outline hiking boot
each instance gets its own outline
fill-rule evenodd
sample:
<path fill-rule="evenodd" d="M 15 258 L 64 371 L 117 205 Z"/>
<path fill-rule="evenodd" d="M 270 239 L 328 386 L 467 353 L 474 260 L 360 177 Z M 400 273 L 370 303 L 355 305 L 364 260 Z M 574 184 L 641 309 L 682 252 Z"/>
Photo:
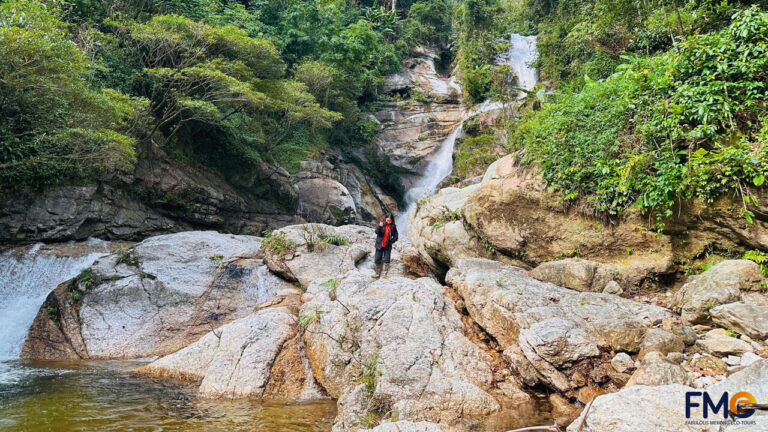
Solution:
<path fill-rule="evenodd" d="M 387 262 L 384 266 L 384 274 L 383 279 L 390 279 L 389 275 L 388 275 L 390 264 L 388 263 Z"/>
<path fill-rule="evenodd" d="M 374 266 L 374 275 L 370 276 L 374 279 L 379 279 L 381 275 L 382 267 L 381 263 Z"/>

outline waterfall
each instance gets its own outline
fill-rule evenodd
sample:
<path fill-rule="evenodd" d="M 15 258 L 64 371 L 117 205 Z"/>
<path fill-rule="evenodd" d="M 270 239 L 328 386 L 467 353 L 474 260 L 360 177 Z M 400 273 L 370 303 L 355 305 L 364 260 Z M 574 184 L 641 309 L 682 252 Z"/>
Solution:
<path fill-rule="evenodd" d="M 99 258 L 107 254 L 107 243 L 99 240 L 90 240 L 86 243 L 77 246 L 85 246 L 85 254 L 83 251 L 65 256 L 57 253 L 49 247 L 37 244 L 24 253 L 19 249 L 8 251 L 0 255 L 0 360 L 14 359 L 19 357 L 23 343 L 36 314 L 50 292 L 63 282 L 78 275 L 80 271 L 88 267 Z M 67 244 L 60 247 L 65 248 Z"/>
<path fill-rule="evenodd" d="M 517 86 L 526 90 L 532 90 L 538 82 L 538 77 L 537 70 L 530 65 L 536 60 L 538 54 L 536 47 L 536 36 L 522 36 L 518 34 L 512 34 L 509 39 L 510 45 L 507 51 L 496 59 L 499 64 L 508 65 L 517 78 L 518 84 Z M 521 92 L 520 97 L 524 97 L 525 93 Z"/>
<path fill-rule="evenodd" d="M 406 225 L 408 213 L 415 207 L 417 202 L 422 198 L 433 194 L 441 181 L 451 173 L 453 165 L 452 154 L 456 138 L 459 134 L 462 128 L 462 124 L 459 124 L 441 144 L 439 148 L 426 168 L 422 176 L 405 195 L 406 210 L 397 216 L 396 225 L 400 227 L 399 231 L 401 235 L 406 236 Z"/>
<path fill-rule="evenodd" d="M 406 193 L 404 198 L 406 206 L 406 210 L 398 215 L 396 222 L 402 235 L 407 237 L 407 216 L 415 207 L 419 200 L 435 193 L 439 184 L 453 171 L 453 151 L 456 138 L 461 132 L 464 120 L 480 113 L 503 108 L 503 103 L 496 101 L 487 100 L 462 116 L 462 121 L 441 144 L 424 171 L 421 178 Z M 518 34 L 511 34 L 509 50 L 497 58 L 497 63 L 508 65 L 518 78 L 518 87 L 528 90 L 532 90 L 538 81 L 537 70 L 530 66 L 537 56 L 536 43 L 536 36 L 522 36 Z M 453 77 L 450 85 L 456 86 Z M 524 97 L 526 93 L 520 92 L 520 98 Z"/>

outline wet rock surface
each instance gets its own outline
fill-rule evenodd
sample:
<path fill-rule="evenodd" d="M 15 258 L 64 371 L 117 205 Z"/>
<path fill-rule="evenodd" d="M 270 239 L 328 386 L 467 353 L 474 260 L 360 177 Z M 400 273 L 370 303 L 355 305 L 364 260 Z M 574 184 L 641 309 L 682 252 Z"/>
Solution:
<path fill-rule="evenodd" d="M 58 305 L 59 325 L 69 346 L 82 358 L 139 358 L 165 354 L 176 351 L 214 328 L 250 314 L 256 305 L 270 298 L 281 288 L 290 286 L 269 273 L 259 259 L 253 258 L 260 246 L 260 238 L 205 232 L 186 232 L 153 237 L 126 249 L 121 249 L 99 260 L 72 282 L 65 283 L 54 292 Z M 27 357 L 38 358 L 38 354 L 28 349 Z M 34 333 L 29 338 L 45 338 Z M 50 319 L 47 314 L 38 319 Z"/>

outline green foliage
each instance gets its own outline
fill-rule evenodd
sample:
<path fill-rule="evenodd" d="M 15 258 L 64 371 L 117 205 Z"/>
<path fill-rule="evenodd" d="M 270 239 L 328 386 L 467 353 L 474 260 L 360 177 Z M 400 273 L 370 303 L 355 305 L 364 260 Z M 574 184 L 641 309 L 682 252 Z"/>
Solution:
<path fill-rule="evenodd" d="M 339 279 L 335 278 L 331 278 L 320 284 L 328 289 L 329 293 L 329 297 L 332 301 L 336 301 L 337 299 L 336 292 L 336 288 L 337 288 L 340 281 Z"/>
<path fill-rule="evenodd" d="M 299 317 L 298 324 L 301 329 L 305 330 L 311 325 L 319 321 L 321 316 L 325 312 L 315 309 L 305 314 L 301 314 Z"/>
<path fill-rule="evenodd" d="M 749 222 L 754 216 L 750 209 L 757 201 L 748 188 L 763 184 L 768 169 L 765 101 L 768 89 L 764 73 L 767 61 L 765 39 L 768 35 L 768 15 L 753 8 L 738 14 L 730 26 L 719 32 L 691 37 L 680 46 L 680 50 L 648 58 L 628 56 L 617 72 L 604 80 L 594 81 L 586 77 L 586 85 L 580 91 L 563 91 L 539 111 L 528 113 L 518 125 L 510 143 L 526 148 L 525 161 L 539 166 L 546 181 L 565 195 L 580 199 L 602 214 L 617 216 L 635 202 L 642 210 L 654 212 L 659 227 L 673 214 L 672 207 L 681 199 L 699 198 L 705 203 L 724 193 L 735 191 L 743 200 L 742 213 Z"/>
<path fill-rule="evenodd" d="M 446 221 L 441 219 L 437 221 L 431 226 L 431 232 L 434 232 L 441 228 L 445 226 Z"/>
<path fill-rule="evenodd" d="M 134 253 L 131 249 L 126 250 L 122 248 L 118 248 L 114 253 L 117 257 L 116 264 L 123 264 L 134 267 L 138 267 L 138 260 Z"/>
<path fill-rule="evenodd" d="M 500 147 L 500 141 L 494 134 L 485 134 L 467 138 L 460 144 L 455 160 L 455 173 L 462 178 L 468 178 L 483 174 L 489 165 L 499 158 L 503 153 Z"/>
<path fill-rule="evenodd" d="M 69 37 L 60 12 L 37 1 L 9 1 L 0 4 L 0 85 L 0 193 L 5 194 L 98 176 L 105 172 L 130 168 L 135 160 L 133 126 L 146 105 L 144 100 L 126 96 L 114 90 L 91 88 L 85 76 L 90 64 L 88 58 Z"/>
<path fill-rule="evenodd" d="M 374 395 L 376 388 L 376 378 L 381 375 L 381 372 L 377 369 L 378 355 L 376 355 L 371 358 L 361 363 L 362 368 L 360 376 L 358 378 L 357 383 L 364 385 L 366 395 L 370 398 Z"/>
<path fill-rule="evenodd" d="M 343 246 L 350 246 L 351 244 L 349 240 L 346 236 L 340 235 L 323 234 L 319 237 L 325 242 L 330 245 Z"/>
<path fill-rule="evenodd" d="M 261 243 L 262 249 L 268 253 L 278 256 L 280 259 L 284 259 L 288 255 L 292 254 L 295 250 L 296 244 L 288 239 L 285 232 L 281 231 L 266 231 Z"/>
<path fill-rule="evenodd" d="M 382 8 L 375 2 L 314 1 L 310 0 L 236 2 L 228 0 L 155 0 L 122 2 L 86 0 L 45 1 L 5 1 L 0 8 L 0 95 L 0 185 L 4 194 L 69 182 L 100 180 L 120 169 L 130 170 L 136 158 L 134 147 L 140 148 L 142 159 L 157 154 L 152 147 L 163 146 L 166 154 L 194 165 L 204 165 L 236 183 L 245 178 L 266 178 L 261 162 L 265 160 L 296 172 L 301 161 L 330 146 L 356 146 L 368 144 L 378 128 L 363 117 L 361 107 L 376 99 L 383 76 L 398 71 L 404 58 L 417 43 L 450 44 L 453 4 L 445 0 L 401 1 L 397 12 Z M 397 182 L 382 183 L 388 189 Z"/>
<path fill-rule="evenodd" d="M 759 264 L 763 275 L 768 277 L 768 253 L 758 250 L 750 250 L 745 253 L 742 258 L 743 259 L 754 261 L 755 263 Z"/>

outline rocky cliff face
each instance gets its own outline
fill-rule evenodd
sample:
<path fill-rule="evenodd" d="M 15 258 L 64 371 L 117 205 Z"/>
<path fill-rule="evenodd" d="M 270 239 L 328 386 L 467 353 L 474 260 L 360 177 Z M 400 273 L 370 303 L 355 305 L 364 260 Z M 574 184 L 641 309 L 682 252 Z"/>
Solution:
<path fill-rule="evenodd" d="M 467 108 L 461 102 L 461 90 L 456 83 L 454 77 L 441 76 L 435 69 L 436 53 L 426 49 L 420 49 L 415 56 L 405 62 L 404 72 L 387 78 L 384 87 L 384 93 L 392 100 L 379 103 L 376 111 L 371 118 L 379 124 L 380 130 L 374 141 L 377 152 L 388 159 L 394 166 L 402 169 L 405 174 L 400 180 L 405 191 L 409 189 L 418 178 L 442 143 L 461 122 Z"/>
<path fill-rule="evenodd" d="M 396 211 L 396 202 L 391 198 L 356 166 L 341 159 L 339 155 L 325 154 L 315 160 L 302 163 L 300 171 L 293 175 L 280 168 L 262 164 L 258 169 L 260 176 L 228 183 L 217 175 L 198 168 L 190 168 L 163 155 L 140 159 L 134 171 L 128 175 L 115 175 L 100 183 L 57 187 L 38 196 L 17 197 L 6 202 L 0 208 L 0 242 L 17 243 L 41 240 L 46 241 L 84 240 L 89 237 L 108 239 L 139 240 L 153 235 L 197 229 L 214 229 L 237 234 L 260 235 L 264 230 L 278 228 L 295 222 L 312 221 L 335 224 L 352 223 L 369 223 L 382 217 L 386 211 Z M 256 189 L 262 190 L 258 196 L 250 192 Z"/>

